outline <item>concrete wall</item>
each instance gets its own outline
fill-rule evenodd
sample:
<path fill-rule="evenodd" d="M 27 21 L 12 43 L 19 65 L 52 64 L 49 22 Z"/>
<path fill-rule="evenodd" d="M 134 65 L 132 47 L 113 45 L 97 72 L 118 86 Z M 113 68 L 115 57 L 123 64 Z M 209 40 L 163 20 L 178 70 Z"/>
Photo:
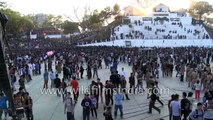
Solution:
<path fill-rule="evenodd" d="M 172 39 L 163 39 L 159 40 L 159 39 L 148 40 L 134 39 L 135 40 L 129 39 L 125 39 L 127 40 L 119 40 L 111 41 L 107 42 L 95 43 L 84 45 L 81 46 L 126 46 L 125 42 L 127 41 L 131 41 L 132 48 L 133 47 L 164 47 L 177 47 L 190 46 L 207 47 L 213 47 L 213 40 L 211 39 L 198 39 L 194 40 L 188 39 L 180 39 L 176 40 Z"/>

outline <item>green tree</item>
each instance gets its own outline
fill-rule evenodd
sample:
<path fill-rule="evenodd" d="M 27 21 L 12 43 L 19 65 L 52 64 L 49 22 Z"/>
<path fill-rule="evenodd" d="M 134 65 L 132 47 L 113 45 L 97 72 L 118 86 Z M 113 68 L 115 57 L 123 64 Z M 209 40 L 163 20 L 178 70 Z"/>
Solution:
<path fill-rule="evenodd" d="M 7 8 L 8 9 L 2 9 L 2 14 L 3 12 L 6 16 L 7 14 L 8 20 L 8 24 L 7 22 L 6 29 L 7 33 L 13 36 L 14 37 L 18 36 L 21 33 L 23 33 L 31 31 L 34 27 L 33 22 L 25 16 L 21 16 L 21 14 L 20 13 Z"/>
<path fill-rule="evenodd" d="M 194 2 L 193 5 L 192 3 L 189 10 L 188 11 L 191 17 L 192 16 L 194 18 L 201 20 L 204 14 L 209 14 L 213 12 L 212 4 L 211 6 L 208 2 L 202 1 L 198 2 Z"/>
<path fill-rule="evenodd" d="M 207 18 L 206 21 L 208 24 L 213 25 L 213 18 Z"/>
<path fill-rule="evenodd" d="M 78 27 L 78 23 L 74 22 L 71 22 L 67 20 L 63 22 L 62 25 L 63 32 L 64 34 L 68 34 L 71 33 L 71 34 L 76 32 L 80 32 L 79 28 Z"/>

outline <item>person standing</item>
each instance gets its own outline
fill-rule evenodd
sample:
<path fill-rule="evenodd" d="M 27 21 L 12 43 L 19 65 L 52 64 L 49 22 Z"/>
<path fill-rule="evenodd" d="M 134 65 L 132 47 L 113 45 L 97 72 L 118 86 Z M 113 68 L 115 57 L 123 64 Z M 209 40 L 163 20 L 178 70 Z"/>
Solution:
<path fill-rule="evenodd" d="M 132 90 L 135 95 L 135 78 L 133 73 L 131 73 L 129 79 L 130 89 L 130 93 L 132 93 Z"/>
<path fill-rule="evenodd" d="M 143 87 L 143 77 L 142 72 L 138 72 L 137 79 L 137 83 L 136 88 L 137 86 L 137 93 L 140 93 L 145 91 L 145 89 Z"/>
<path fill-rule="evenodd" d="M 65 101 L 64 110 L 64 114 L 67 114 L 67 120 L 75 120 L 74 115 L 74 110 L 75 106 L 73 102 L 73 99 L 71 97 L 71 93 L 69 92 L 67 92 L 67 96 Z"/>
<path fill-rule="evenodd" d="M 25 81 L 24 75 L 21 75 L 19 81 L 19 86 L 24 89 L 25 93 L 26 92 Z"/>
<path fill-rule="evenodd" d="M 112 107 L 109 106 L 108 108 L 107 106 L 103 114 L 105 116 L 105 120 L 113 120 L 112 115 Z"/>
<path fill-rule="evenodd" d="M 126 73 L 125 72 L 123 67 L 120 75 L 126 77 Z"/>
<path fill-rule="evenodd" d="M 205 110 L 204 116 L 204 120 L 213 120 L 213 97 L 208 98 L 208 101 L 206 102 L 204 110 Z"/>
<path fill-rule="evenodd" d="M 58 79 L 58 74 L 56 74 L 56 79 L 55 77 L 54 82 L 56 90 L 57 96 L 60 97 L 60 95 L 59 91 L 62 91 L 60 90 L 61 88 L 61 81 L 59 77 Z"/>
<path fill-rule="evenodd" d="M 47 69 L 45 69 L 45 71 L 43 75 L 44 81 L 44 82 L 43 88 L 46 89 L 44 88 L 48 89 L 48 84 L 49 74 Z"/>
<path fill-rule="evenodd" d="M 179 100 L 179 96 L 177 93 L 174 97 L 174 100 L 172 101 L 170 105 L 172 113 L 173 119 L 174 120 L 181 120 L 181 106 Z"/>
<path fill-rule="evenodd" d="M 169 114 L 169 120 L 172 120 L 172 111 L 170 105 L 171 103 L 174 99 L 174 93 L 173 95 L 172 93 L 171 98 L 168 102 L 168 106 Z"/>
<path fill-rule="evenodd" d="M 76 77 L 73 77 L 73 79 L 70 83 L 70 85 L 72 88 L 73 93 L 74 97 L 74 102 L 77 103 L 79 95 L 79 84 L 77 80 L 76 81 Z"/>
<path fill-rule="evenodd" d="M 126 88 L 126 82 L 127 84 L 125 77 L 123 76 L 121 76 L 121 89 L 123 93 L 124 94 L 125 94 L 127 100 L 130 100 L 128 96 L 128 94 Z M 123 99 L 124 101 L 124 96 Z"/>
<path fill-rule="evenodd" d="M 194 85 L 195 91 L 195 99 L 200 100 L 200 96 L 201 86 L 199 79 Z"/>
<path fill-rule="evenodd" d="M 2 115 L 4 111 L 5 120 L 7 117 L 7 97 L 2 93 L 0 93 L 0 120 L 2 120 Z"/>
<path fill-rule="evenodd" d="M 97 100 L 95 96 L 93 95 L 91 95 L 91 98 L 90 98 L 92 102 L 91 110 L 92 116 L 93 118 L 97 118 L 97 110 L 96 112 L 97 106 L 96 107 L 97 103 Z M 95 113 L 95 117 L 94 115 Z"/>
<path fill-rule="evenodd" d="M 51 68 L 50 74 L 51 86 L 51 88 L 54 88 L 54 80 L 56 77 L 55 73 Z"/>
<path fill-rule="evenodd" d="M 83 65 L 81 65 L 80 68 L 80 75 L 81 79 L 83 79 L 83 75 L 84 71 Z"/>
<path fill-rule="evenodd" d="M 183 120 L 187 120 L 187 118 L 189 114 L 191 111 L 190 112 L 190 107 L 191 103 L 190 102 L 187 98 L 187 94 L 188 93 L 184 92 L 182 93 L 183 99 L 182 98 L 180 105 L 181 103 L 181 117 L 183 114 L 184 118 Z"/>
<path fill-rule="evenodd" d="M 189 120 L 203 120 L 204 112 L 203 108 L 203 104 L 199 102 L 198 104 L 197 102 L 197 109 L 196 109 L 189 114 Z"/>
<path fill-rule="evenodd" d="M 25 108 L 23 109 L 25 109 L 25 113 L 26 113 L 27 120 L 33 120 L 33 108 L 32 110 L 33 106 L 33 102 L 31 97 L 30 97 L 28 92 L 26 92 L 24 97 L 25 103 L 24 101 L 25 106 L 24 104 Z"/>
<path fill-rule="evenodd" d="M 114 110 L 114 116 L 116 120 L 117 116 L 117 112 L 119 108 L 120 113 L 120 117 L 123 118 L 123 107 L 122 102 L 123 96 L 120 92 L 119 94 L 118 88 L 117 91 L 115 95 L 114 96 L 115 103 Z"/>
<path fill-rule="evenodd" d="M 180 81 L 183 82 L 184 81 L 184 77 L 185 69 L 184 65 L 181 65 L 180 72 L 181 76 L 180 77 Z"/>
<path fill-rule="evenodd" d="M 98 97 L 99 98 L 100 97 L 101 99 L 101 103 L 103 103 L 103 89 L 104 85 L 103 84 L 100 80 L 100 78 L 98 78 L 96 83 L 98 88 Z M 97 104 L 98 106 L 99 99 L 98 99 L 97 100 Z"/>
<path fill-rule="evenodd" d="M 95 63 L 93 65 L 93 78 L 95 78 L 95 75 L 98 79 L 98 65 L 96 60 Z"/>
<path fill-rule="evenodd" d="M 66 87 L 67 89 L 67 83 L 66 83 L 64 78 L 62 78 L 61 88 L 63 92 L 61 93 L 62 95 L 62 99 L 64 103 L 66 97 L 67 91 Z"/>
<path fill-rule="evenodd" d="M 89 94 L 85 94 L 85 96 L 81 103 L 81 105 L 83 108 L 83 120 L 89 120 L 90 118 L 90 113 L 92 105 L 92 102 L 90 98 L 89 99 Z"/>

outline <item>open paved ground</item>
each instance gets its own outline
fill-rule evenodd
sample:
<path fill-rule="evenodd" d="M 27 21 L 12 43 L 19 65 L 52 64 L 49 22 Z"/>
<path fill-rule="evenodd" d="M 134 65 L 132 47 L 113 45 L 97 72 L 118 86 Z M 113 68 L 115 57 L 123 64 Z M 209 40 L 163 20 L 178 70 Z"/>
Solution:
<path fill-rule="evenodd" d="M 168 120 L 168 111 L 167 104 L 169 98 L 171 94 L 177 93 L 181 95 L 182 91 L 190 91 L 187 86 L 187 83 L 181 83 L 178 78 L 177 78 L 173 75 L 172 79 L 171 77 L 162 78 L 161 75 L 158 81 L 159 81 L 159 87 L 162 88 L 169 88 L 169 94 L 162 94 L 161 98 L 165 106 L 161 106 L 158 102 L 156 102 L 156 106 L 160 108 L 162 112 L 161 112 L 160 116 L 157 111 L 153 110 L 153 114 L 148 114 L 148 104 L 149 100 L 147 100 L 147 95 L 140 95 L 142 94 L 134 95 L 130 95 L 130 99 L 132 99 L 128 101 L 126 100 L 123 101 L 124 120 L 157 120 L 161 119 Z M 41 94 L 40 90 L 41 90 L 43 83 L 43 79 L 42 75 L 38 76 L 33 76 L 33 80 L 31 82 L 27 83 L 26 87 L 32 97 L 34 105 L 33 107 L 35 120 L 66 120 L 66 117 L 63 111 L 63 107 L 64 107 L 62 100 L 62 98 L 60 98 L 55 95 L 49 95 Z M 76 120 L 82 120 L 82 108 L 80 105 L 80 103 L 84 95 L 80 94 L 79 101 L 76 106 L 75 111 L 75 116 Z M 103 84 L 108 78 L 109 80 L 110 73 L 109 69 L 100 69 L 99 71 L 99 75 Z M 126 72 L 127 78 L 126 77 L 127 81 L 131 71 L 131 67 L 127 66 L 126 64 L 120 63 L 118 69 L 120 74 L 121 68 L 122 67 L 124 67 Z M 98 120 L 104 120 L 103 113 L 103 106 L 104 104 L 99 103 L 98 116 Z M 79 82 L 80 86 L 89 86 L 92 80 L 82 79 Z M 62 78 L 62 74 L 60 74 L 60 78 Z M 144 85 L 145 87 L 145 83 L 144 81 Z M 118 120 L 121 118 L 117 118 Z M 92 117 L 91 120 L 93 120 Z M 42 72 L 43 74 L 43 69 Z M 119 115 L 119 111 L 118 114 Z"/>

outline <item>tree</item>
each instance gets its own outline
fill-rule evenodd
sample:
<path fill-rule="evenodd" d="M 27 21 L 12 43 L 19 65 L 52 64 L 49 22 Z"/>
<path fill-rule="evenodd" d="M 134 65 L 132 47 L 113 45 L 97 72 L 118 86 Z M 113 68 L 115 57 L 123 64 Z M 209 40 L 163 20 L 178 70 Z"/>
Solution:
<path fill-rule="evenodd" d="M 213 18 L 207 18 L 206 21 L 208 24 L 213 25 Z"/>
<path fill-rule="evenodd" d="M 6 16 L 7 14 L 8 20 L 8 24 L 7 22 L 6 29 L 7 33 L 10 34 L 14 37 L 18 36 L 21 33 L 23 33 L 31 31 L 34 27 L 33 22 L 25 16 L 21 16 L 21 14 L 20 13 L 7 8 L 8 9 L 3 9 L 2 11 Z"/>
<path fill-rule="evenodd" d="M 74 22 L 71 22 L 67 20 L 63 22 L 62 25 L 63 32 L 64 34 L 68 34 L 71 33 L 71 34 L 76 32 L 80 32 L 79 28 L 78 27 L 78 23 Z"/>
<path fill-rule="evenodd" d="M 0 2 L 0 10 L 3 9 L 7 8 L 7 6 L 6 2 Z"/>
<path fill-rule="evenodd" d="M 201 20 L 204 14 L 209 14 L 213 12 L 212 4 L 211 6 L 208 2 L 202 1 L 198 2 L 196 2 L 192 4 L 191 5 L 189 10 L 188 11 L 191 17 L 192 16 L 194 18 Z"/>
<path fill-rule="evenodd" d="M 121 10 L 120 11 L 120 6 L 117 4 L 116 3 L 113 7 L 113 15 L 115 16 L 119 15 Z"/>

